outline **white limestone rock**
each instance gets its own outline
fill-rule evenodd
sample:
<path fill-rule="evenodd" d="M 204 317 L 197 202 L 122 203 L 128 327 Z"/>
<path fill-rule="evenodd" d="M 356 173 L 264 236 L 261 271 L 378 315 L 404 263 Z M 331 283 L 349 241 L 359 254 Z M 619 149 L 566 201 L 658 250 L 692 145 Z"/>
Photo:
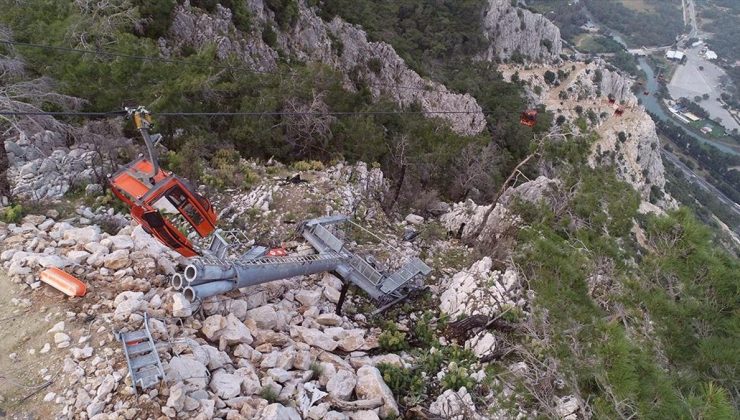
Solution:
<path fill-rule="evenodd" d="M 171 383 L 176 382 L 183 382 L 185 388 L 189 391 L 201 390 L 205 389 L 208 384 L 208 370 L 205 365 L 191 356 L 187 355 L 172 357 L 165 367 L 165 373 L 167 381 Z"/>
<path fill-rule="evenodd" d="M 274 403 L 269 405 L 263 410 L 259 419 L 262 420 L 301 420 L 301 417 L 295 408 L 290 407 L 286 407 L 278 403 Z"/>
<path fill-rule="evenodd" d="M 372 366 L 364 366 L 357 370 L 357 383 L 355 389 L 358 399 L 367 399 L 382 398 L 384 403 L 379 410 L 379 416 L 384 417 L 399 416 L 398 406 L 390 389 L 384 382 L 379 370 Z"/>
<path fill-rule="evenodd" d="M 342 400 L 349 400 L 357 383 L 357 377 L 354 373 L 344 369 L 340 369 L 332 378 L 330 378 L 326 386 L 327 392 L 333 397 Z"/>
<path fill-rule="evenodd" d="M 433 414 L 449 420 L 483 420 L 484 418 L 476 412 L 476 409 L 471 396 L 465 387 L 462 387 L 456 392 L 452 390 L 447 390 L 438 397 L 430 406 L 430 412 Z"/>
<path fill-rule="evenodd" d="M 338 343 L 331 338 L 332 337 L 319 330 L 305 327 L 297 326 L 293 325 L 290 329 L 291 337 L 297 338 L 310 345 L 330 352 L 336 349 Z"/>
<path fill-rule="evenodd" d="M 177 292 L 172 294 L 172 315 L 175 317 L 190 317 L 192 314 L 192 306 L 190 301 L 181 293 Z"/>
<path fill-rule="evenodd" d="M 235 397 L 240 394 L 242 382 L 241 376 L 234 374 L 230 374 L 223 370 L 217 370 L 212 376 L 209 387 L 216 395 L 223 399 L 229 399 Z"/>
<path fill-rule="evenodd" d="M 274 307 L 271 305 L 264 305 L 247 311 L 246 315 L 246 319 L 252 319 L 258 328 L 262 329 L 271 330 L 276 328 L 278 323 L 277 314 Z"/>
<path fill-rule="evenodd" d="M 125 291 L 116 296 L 114 302 L 115 310 L 112 318 L 117 321 L 123 321 L 128 319 L 131 314 L 142 309 L 147 305 L 147 301 L 144 298 L 144 292 Z"/>

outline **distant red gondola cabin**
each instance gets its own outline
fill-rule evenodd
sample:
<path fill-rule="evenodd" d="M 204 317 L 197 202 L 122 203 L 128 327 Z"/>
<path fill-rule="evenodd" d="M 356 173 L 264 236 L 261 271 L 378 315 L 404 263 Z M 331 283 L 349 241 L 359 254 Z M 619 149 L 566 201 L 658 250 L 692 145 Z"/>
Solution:
<path fill-rule="evenodd" d="M 522 113 L 520 117 L 520 123 L 523 125 L 527 126 L 532 127 L 536 124 L 537 114 L 537 110 L 531 109 L 530 109 L 523 112 Z"/>
<path fill-rule="evenodd" d="M 619 116 L 623 114 L 625 110 L 623 106 L 618 106 L 615 111 L 615 115 Z"/>
<path fill-rule="evenodd" d="M 163 216 L 163 212 L 177 211 L 185 220 L 202 238 L 215 231 L 217 215 L 210 202 L 191 188 L 185 180 L 160 168 L 150 177 L 154 169 L 152 162 L 142 157 L 128 164 L 109 178 L 113 193 L 130 207 L 132 217 L 141 224 L 144 230 L 155 237 L 165 245 L 186 257 L 199 255 L 193 245 L 181 231 L 169 220 Z"/>

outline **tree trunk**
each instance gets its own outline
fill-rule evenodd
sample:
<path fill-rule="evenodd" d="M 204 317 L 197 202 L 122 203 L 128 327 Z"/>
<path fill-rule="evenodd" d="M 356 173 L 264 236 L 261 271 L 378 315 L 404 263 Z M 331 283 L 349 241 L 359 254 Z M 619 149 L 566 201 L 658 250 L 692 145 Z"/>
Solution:
<path fill-rule="evenodd" d="M 486 212 L 481 223 L 470 238 L 470 242 L 475 243 L 480 241 L 479 237 L 487 224 L 489 218 L 491 214 L 496 207 L 500 198 L 506 190 L 519 171 L 521 167 L 525 165 L 530 159 L 536 155 L 536 153 L 529 155 L 517 165 L 503 184 L 492 202 L 490 208 Z"/>
<path fill-rule="evenodd" d="M 390 213 L 395 206 L 398 200 L 404 184 L 407 167 L 405 164 L 401 166 L 400 174 L 395 186 L 394 191 L 393 197 L 388 205 L 386 209 L 386 213 Z"/>
<path fill-rule="evenodd" d="M 7 171 L 9 167 L 9 162 L 6 149 L 5 151 L 4 144 L 0 144 L 0 196 L 4 196 L 9 197 L 10 193 L 10 186 L 9 182 L 7 178 Z"/>

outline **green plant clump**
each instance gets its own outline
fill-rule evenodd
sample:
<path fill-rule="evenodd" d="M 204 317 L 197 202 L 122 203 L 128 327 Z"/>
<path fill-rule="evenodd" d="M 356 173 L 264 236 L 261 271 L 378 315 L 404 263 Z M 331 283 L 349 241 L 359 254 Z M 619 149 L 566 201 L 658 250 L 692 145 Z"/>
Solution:
<path fill-rule="evenodd" d="M 387 352 L 395 352 L 408 349 L 409 345 L 407 340 L 406 333 L 399 331 L 395 323 L 391 322 L 388 322 L 384 331 L 379 335 L 379 342 L 380 348 Z"/>
<path fill-rule="evenodd" d="M 19 223 L 24 215 L 24 210 L 22 204 L 15 204 L 4 209 L 0 217 L 1 220 L 6 223 Z"/>

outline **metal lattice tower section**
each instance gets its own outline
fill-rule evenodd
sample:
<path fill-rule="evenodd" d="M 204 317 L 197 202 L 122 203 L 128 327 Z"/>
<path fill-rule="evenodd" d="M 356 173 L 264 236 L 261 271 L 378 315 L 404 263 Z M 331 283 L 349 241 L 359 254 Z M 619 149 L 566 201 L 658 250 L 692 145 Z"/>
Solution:
<path fill-rule="evenodd" d="M 268 248 L 256 246 L 247 250 L 249 242 L 239 231 L 217 231 L 206 256 L 192 258 L 182 275 L 176 274 L 173 278 L 173 286 L 184 293 L 187 298 L 194 300 L 228 292 L 235 289 L 291 277 L 329 271 L 336 273 L 347 283 L 355 284 L 380 304 L 387 304 L 403 298 L 416 286 L 414 281 L 431 273 L 431 268 L 418 258 L 413 258 L 392 274 L 381 271 L 363 258 L 347 249 L 344 242 L 330 230 L 349 219 L 345 216 L 328 216 L 310 220 L 301 224 L 297 230 L 319 253 L 305 256 L 264 256 Z"/>

